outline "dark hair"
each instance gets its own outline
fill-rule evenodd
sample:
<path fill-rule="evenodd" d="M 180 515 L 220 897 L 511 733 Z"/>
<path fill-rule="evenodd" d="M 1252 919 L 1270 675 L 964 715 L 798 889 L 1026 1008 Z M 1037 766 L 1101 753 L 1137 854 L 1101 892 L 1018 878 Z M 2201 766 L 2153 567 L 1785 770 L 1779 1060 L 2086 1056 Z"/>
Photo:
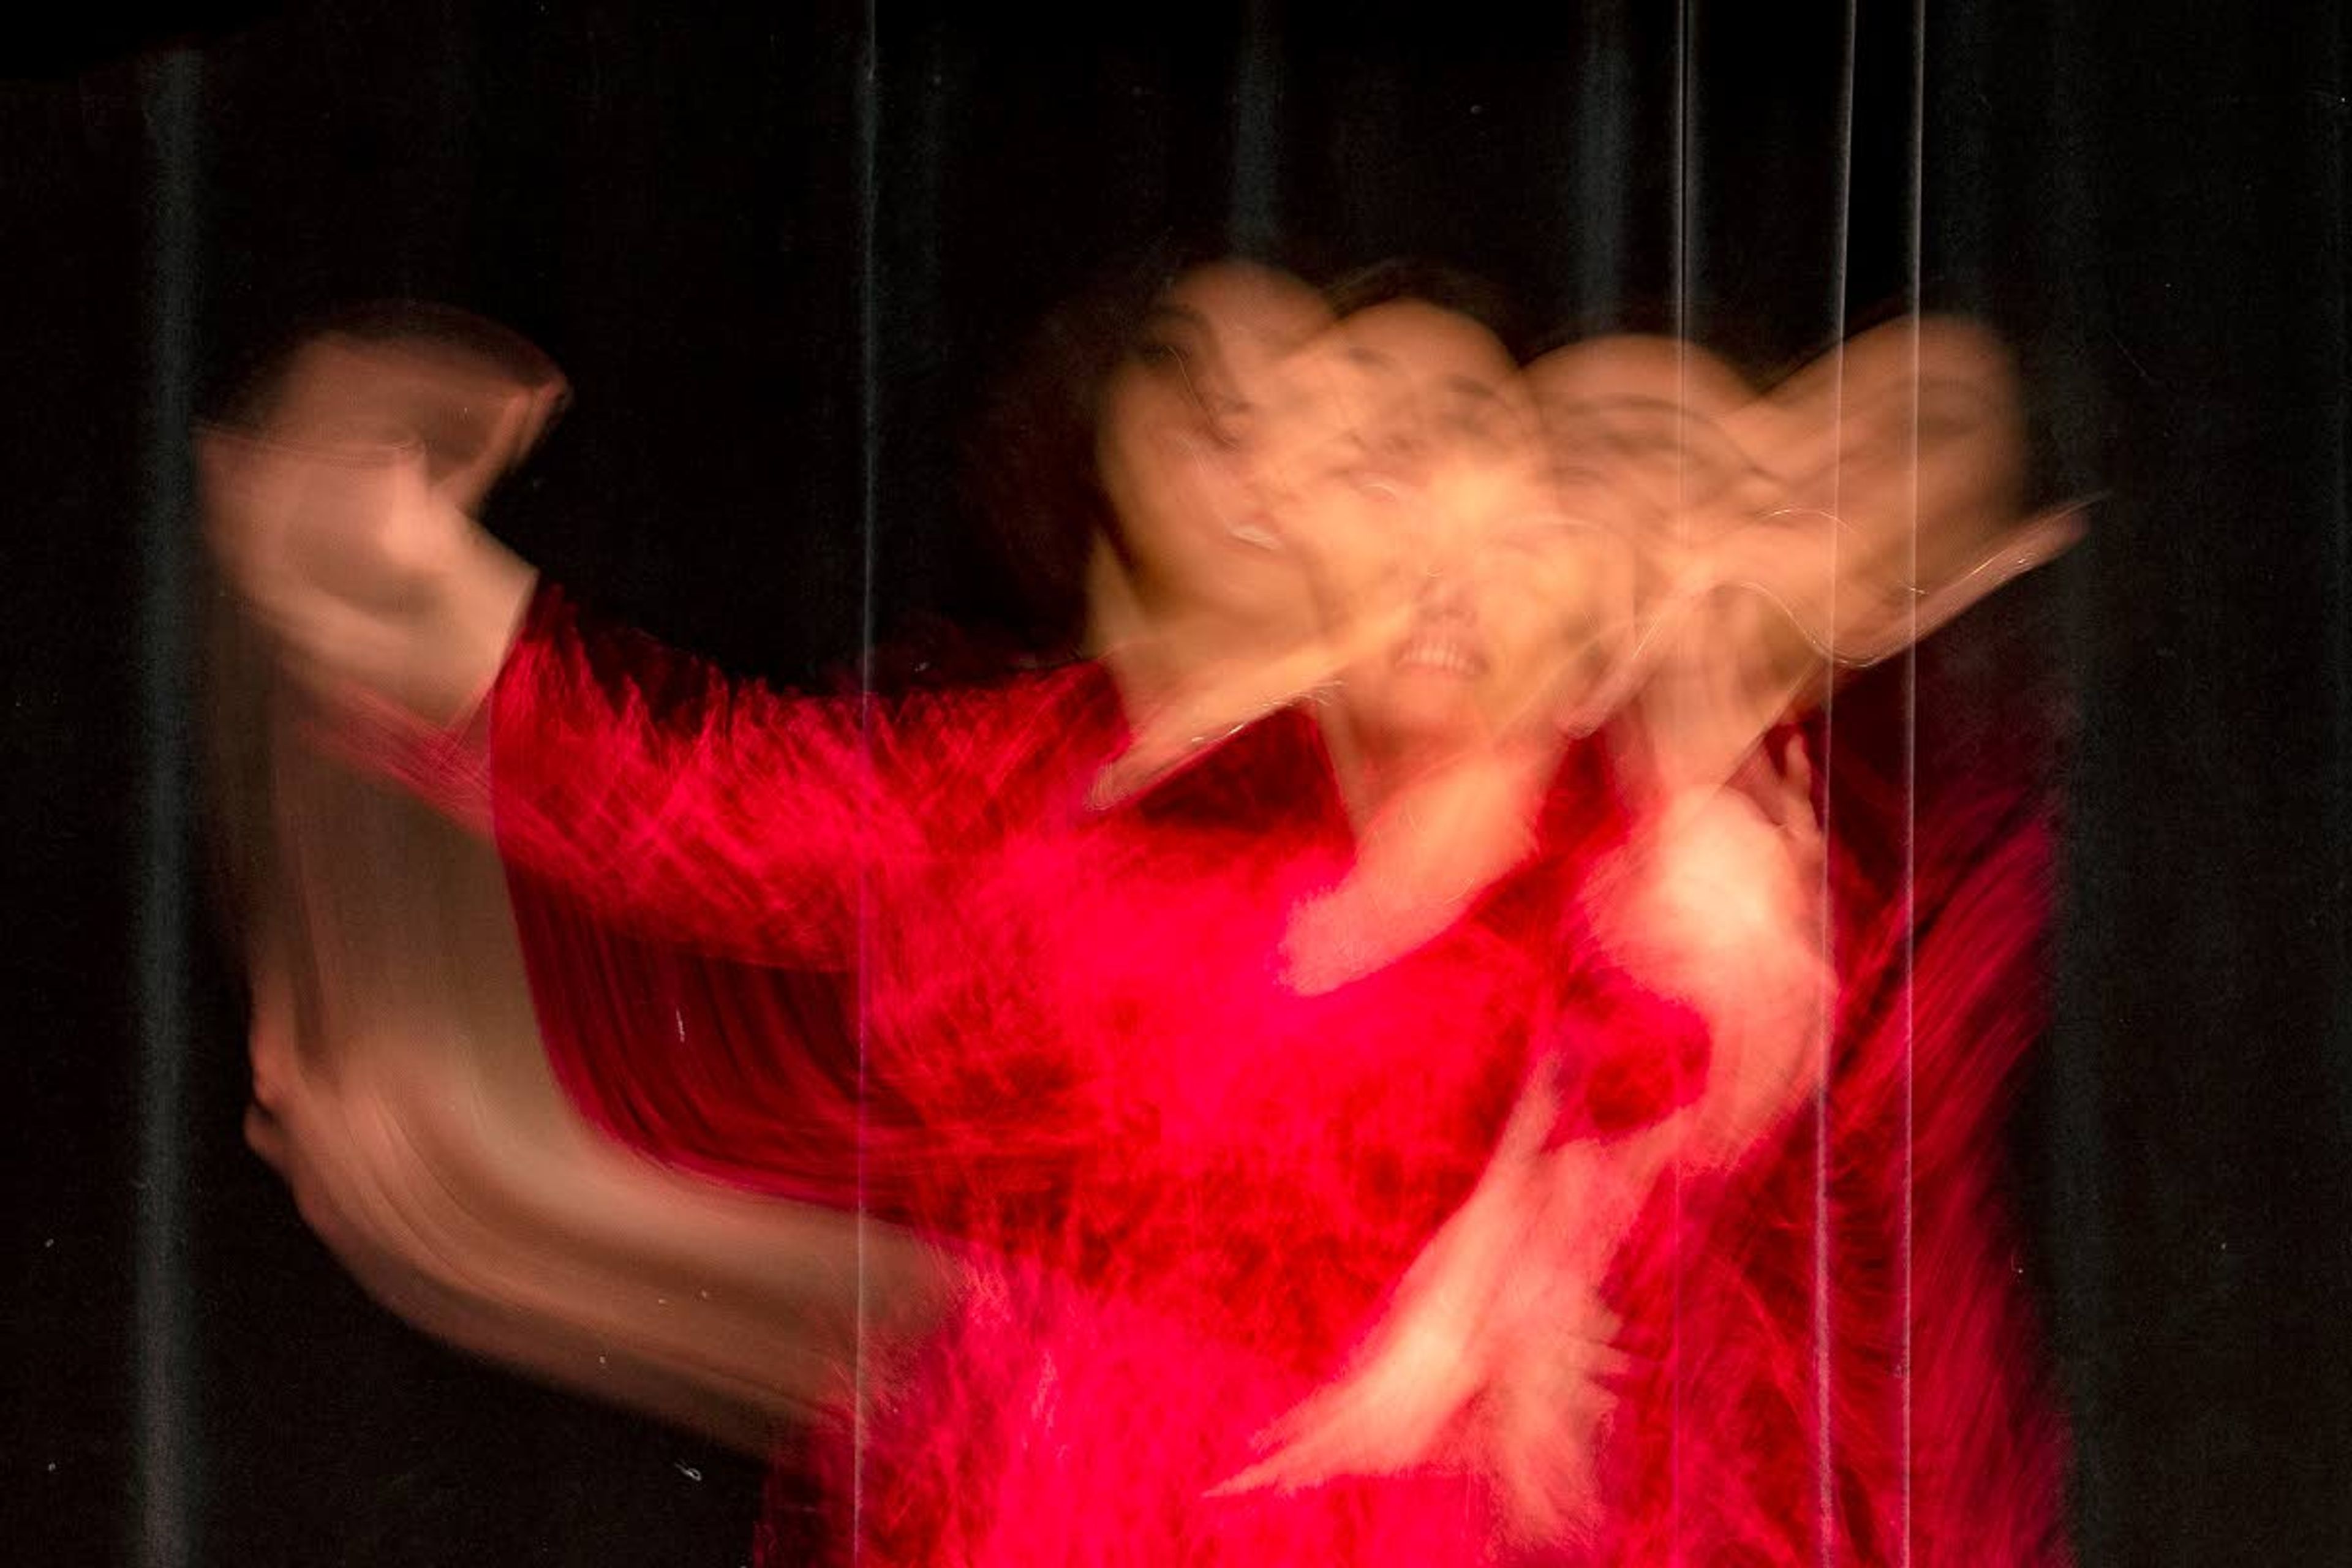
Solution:
<path fill-rule="evenodd" d="M 963 431 L 960 458 L 961 498 L 1017 608 L 1017 633 L 1039 652 L 1070 653 L 1084 627 L 1087 563 L 1098 540 L 1118 541 L 1118 519 L 1101 482 L 1096 449 L 1107 391 L 1114 374 L 1139 345 L 1155 303 L 1190 270 L 1217 260 L 1244 260 L 1281 268 L 1282 260 L 1222 242 L 1194 243 L 1165 235 L 1047 312 L 992 377 Z"/>
<path fill-rule="evenodd" d="M 1251 262 L 1312 278 L 1298 257 L 1221 242 L 1192 244 L 1166 236 L 1124 264 L 1105 270 L 1093 284 L 1049 311 L 994 378 L 965 428 L 961 458 L 961 498 L 1017 606 L 1020 637 L 1042 652 L 1068 653 L 1084 626 L 1087 563 L 1098 540 L 1118 541 L 1118 521 L 1097 472 L 1097 443 L 1106 391 L 1114 373 L 1135 349 L 1154 303 L 1192 268 L 1222 259 Z M 1402 257 L 1346 273 L 1323 292 L 1336 315 L 1403 299 L 1423 301 L 1474 319 L 1517 353 L 1521 323 L 1503 291 L 1478 277 L 1438 263 Z"/>
<path fill-rule="evenodd" d="M 1421 258 L 1402 257 L 1382 260 L 1345 274 L 1324 289 L 1325 300 L 1336 316 L 1343 317 L 1380 305 L 1409 300 L 1430 305 L 1472 320 L 1501 342 L 1516 360 L 1522 357 L 1524 327 L 1518 312 L 1505 290 L 1483 278 L 1454 267 Z"/>
<path fill-rule="evenodd" d="M 1170 274 L 1170 266 L 1156 257 L 1112 275 L 1050 310 L 992 378 L 965 429 L 960 458 L 962 499 L 1015 601 L 1020 632 L 1046 650 L 1063 651 L 1075 641 L 1084 623 L 1087 564 L 1096 539 L 1114 526 L 1110 505 L 1097 471 L 1093 445 L 1106 387 Z"/>

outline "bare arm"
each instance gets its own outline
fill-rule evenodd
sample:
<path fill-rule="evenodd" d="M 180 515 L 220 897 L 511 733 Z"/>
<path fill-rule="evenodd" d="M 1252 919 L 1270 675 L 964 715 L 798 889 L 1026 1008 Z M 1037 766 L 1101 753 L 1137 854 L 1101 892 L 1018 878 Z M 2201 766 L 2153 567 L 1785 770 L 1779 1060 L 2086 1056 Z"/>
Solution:
<path fill-rule="evenodd" d="M 592 627 L 474 518 L 489 488 L 530 449 L 561 396 L 561 379 L 424 337 L 363 338 L 330 332 L 299 348 L 237 426 L 207 429 L 199 441 L 209 543 L 247 619 L 263 634 L 270 662 L 307 700 L 315 739 L 486 831 L 495 824 L 501 853 L 566 886 L 604 914 L 662 937 L 760 959 L 828 965 L 854 946 L 849 928 L 877 866 L 916 854 L 912 801 L 888 778 L 890 744 L 872 705 L 773 693 L 616 629 Z"/>
<path fill-rule="evenodd" d="M 281 884 L 266 893 L 276 917 L 248 931 L 256 1099 L 247 1135 L 288 1182 L 307 1222 L 381 1302 L 421 1330 L 516 1370 L 707 1432 L 752 1453 L 762 1453 L 779 1424 L 843 1405 L 861 1353 L 883 1353 L 919 1330 L 942 1288 L 939 1267 L 912 1237 L 845 1212 L 755 1196 L 656 1165 L 591 1130 L 559 1090 L 541 1050 L 497 862 L 482 845 L 408 802 L 297 751 L 282 759 Z"/>
<path fill-rule="evenodd" d="M 656 1166 L 589 1129 L 554 1082 L 530 1002 L 502 868 L 484 842 L 312 745 L 321 719 L 339 741 L 363 742 L 371 726 L 436 736 L 478 708 L 505 664 L 535 586 L 533 574 L 472 519 L 484 493 L 531 445 L 561 393 L 561 382 L 426 334 L 423 338 L 313 340 L 296 353 L 238 426 L 201 437 L 210 542 L 262 657 L 217 663 L 214 739 L 246 763 L 221 774 L 253 1006 L 251 1142 L 286 1178 L 310 1225 L 377 1298 L 422 1330 L 522 1371 L 680 1422 L 758 1452 L 777 1422 L 841 1403 L 858 1354 L 915 1331 L 935 1300 L 940 1278 L 922 1246 L 850 1214 L 760 1198 Z"/>

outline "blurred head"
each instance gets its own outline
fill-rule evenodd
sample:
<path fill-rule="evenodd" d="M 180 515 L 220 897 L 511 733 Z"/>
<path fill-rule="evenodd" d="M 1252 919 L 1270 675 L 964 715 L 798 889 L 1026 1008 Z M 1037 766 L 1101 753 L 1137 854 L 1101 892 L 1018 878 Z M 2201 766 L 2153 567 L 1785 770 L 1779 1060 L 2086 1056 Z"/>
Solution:
<path fill-rule="evenodd" d="M 1571 507 L 1611 510 L 1641 551 L 1657 587 L 1673 578 L 1730 591 L 1752 612 L 1767 604 L 1811 641 L 1848 649 L 1882 647 L 1885 624 L 1913 610 L 1912 600 L 1974 570 L 2021 518 L 2023 446 L 2013 374 L 1999 340 L 1966 322 L 1908 317 L 1859 336 L 1763 392 L 1704 348 L 1666 338 L 1611 337 L 1573 345 L 1549 354 L 1528 370 Z"/>
<path fill-rule="evenodd" d="M 1613 631 L 1627 618 L 1627 557 L 1616 535 L 1561 506 L 1527 384 L 1500 342 L 1470 317 L 1412 298 L 1373 304 L 1346 318 L 1318 347 L 1340 409 L 1306 474 L 1297 527 L 1311 541 L 1321 584 L 1346 602 L 1345 619 L 1368 629 L 1343 677 L 1348 720 L 1363 743 L 1386 752 L 1437 752 L 1537 736 L 1577 721 L 1582 700 L 1596 689 Z"/>
<path fill-rule="evenodd" d="M 997 384 L 975 427 L 966 474 L 992 540 L 1039 639 L 1068 646 L 1088 629 L 1106 637 L 1105 600 L 1118 601 L 1118 619 L 1205 611 L 1233 615 L 1244 631 L 1258 618 L 1297 616 L 1303 601 L 1297 569 L 1268 514 L 1258 455 L 1283 404 L 1278 369 L 1287 352 L 1328 325 L 1328 314 L 1308 289 L 1276 269 L 1234 260 L 1187 267 L 1144 266 L 1063 304 L 1032 337 L 1021 363 Z"/>
<path fill-rule="evenodd" d="M 1318 297 L 1294 278 L 1250 263 L 1219 262 L 1189 270 L 1152 303 L 1129 351 L 1107 380 L 1097 429 L 1096 465 L 1109 508 L 1109 528 L 1097 546 L 1097 567 L 1116 572 L 1147 614 L 1213 611 L 1235 617 L 1238 630 L 1305 626 L 1312 618 L 1304 577 L 1285 521 L 1276 462 L 1300 395 L 1292 371 L 1297 351 L 1329 323 Z"/>
<path fill-rule="evenodd" d="M 1578 342 L 1547 353 L 1526 369 L 1562 489 L 1572 505 L 1643 536 L 1663 534 L 1678 538 L 1737 516 L 1756 498 L 1753 459 L 1735 440 L 1732 426 L 1757 395 L 1741 376 L 1716 355 L 1671 337 L 1618 335 Z"/>
<path fill-rule="evenodd" d="M 1931 586 L 1975 563 L 2025 511 L 2026 442 L 2020 392 L 2009 351 L 1991 331 L 1969 322 L 1942 317 L 1898 321 L 1857 337 L 1844 347 L 1838 410 L 1840 510 L 1853 540 L 1883 560 L 1882 574 L 1906 585 Z M 1820 368 L 1775 391 L 1775 400 L 1788 405 L 1805 395 L 1826 402 Z"/>

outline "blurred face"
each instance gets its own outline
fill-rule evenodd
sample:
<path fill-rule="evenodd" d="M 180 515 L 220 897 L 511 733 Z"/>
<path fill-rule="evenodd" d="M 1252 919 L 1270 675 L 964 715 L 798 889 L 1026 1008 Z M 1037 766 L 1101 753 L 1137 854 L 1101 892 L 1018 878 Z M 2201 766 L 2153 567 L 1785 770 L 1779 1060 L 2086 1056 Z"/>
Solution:
<path fill-rule="evenodd" d="M 1528 369 L 1570 508 L 1617 529 L 1664 568 L 1687 550 L 1702 548 L 1788 499 L 1774 476 L 1759 467 L 1748 426 L 1757 406 L 1753 390 L 1717 357 L 1672 339 L 1621 335 L 1578 343 L 1548 355 Z"/>
<path fill-rule="evenodd" d="M 1097 449 L 1099 470 L 1118 519 L 1121 551 L 1139 600 L 1161 612 L 1213 609 L 1269 626 L 1305 622 L 1310 614 L 1299 562 L 1286 536 L 1265 457 L 1295 399 L 1287 367 L 1297 348 L 1328 326 L 1328 316 L 1311 289 L 1284 275 L 1245 264 L 1220 263 L 1188 273 L 1155 305 L 1135 348 L 1107 386 Z"/>
<path fill-rule="evenodd" d="M 1846 572 L 1873 576 L 1889 598 L 1906 584 L 1933 585 L 1975 563 L 2023 509 L 2024 440 L 2013 374 L 2000 343 L 1982 330 L 1956 321 L 1901 321 L 1854 339 L 1843 350 L 1842 384 L 1832 386 L 1828 362 L 1772 393 L 1786 424 L 1831 424 L 1836 447 L 1817 465 L 1835 474 L 1837 511 L 1845 523 Z"/>
<path fill-rule="evenodd" d="M 1574 510 L 1613 511 L 1662 580 L 1679 573 L 1761 592 L 1750 613 L 1769 605 L 1814 639 L 1868 643 L 1875 623 L 1908 612 L 1913 590 L 1931 588 L 1978 564 L 2020 510 L 2022 447 L 2011 371 L 1997 340 L 1962 322 L 1906 320 L 1855 339 L 1764 394 L 1705 350 L 1667 339 L 1624 337 L 1598 340 L 1551 354 L 1529 371 Z"/>
<path fill-rule="evenodd" d="M 1314 453 L 1297 456 L 1302 494 L 1297 528 L 1312 543 L 1319 584 L 1362 637 L 1343 678 L 1349 713 L 1367 741 L 1389 750 L 1455 749 L 1541 733 L 1592 684 L 1605 629 L 1623 619 L 1613 601 L 1626 591 L 1623 553 L 1615 537 L 1559 506 L 1526 386 L 1502 346 L 1469 320 L 1416 301 L 1368 309 L 1342 323 L 1318 349 L 1336 416 Z"/>

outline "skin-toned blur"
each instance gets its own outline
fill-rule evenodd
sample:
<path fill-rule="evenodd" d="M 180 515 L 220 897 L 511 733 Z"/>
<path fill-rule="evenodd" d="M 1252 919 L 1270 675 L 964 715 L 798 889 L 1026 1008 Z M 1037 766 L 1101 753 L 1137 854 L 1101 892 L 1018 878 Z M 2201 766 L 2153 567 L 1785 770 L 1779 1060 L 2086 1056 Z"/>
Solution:
<path fill-rule="evenodd" d="M 1628 336 L 1571 345 L 1524 367 L 1475 320 L 1411 297 L 1335 316 L 1314 289 L 1275 269 L 1227 261 L 1182 274 L 1152 304 L 1092 395 L 1094 475 L 1110 513 L 1087 543 L 1086 638 L 1123 705 L 1132 739 L 1092 783 L 1106 807 L 1272 711 L 1307 701 L 1323 728 L 1357 851 L 1339 881 L 1285 910 L 1278 973 L 1296 994 L 1333 992 L 1433 942 L 1526 858 L 1567 748 L 1593 734 L 1622 759 L 1634 827 L 1588 910 L 1591 940 L 1641 985 L 1698 1014 L 1713 1051 L 1696 1100 L 1635 1140 L 1547 1143 L 1559 1091 L 1540 1064 L 1484 1178 L 1397 1288 L 1355 1357 L 1265 1435 L 1263 1457 L 1220 1490 L 1284 1489 L 1465 1459 L 1499 1481 L 1531 1536 L 1573 1531 L 1593 1503 L 1584 1454 L 1608 1411 L 1615 1322 L 1601 1291 L 1627 1228 L 1669 1169 L 1729 1169 L 1818 1082 L 1832 982 L 1822 948 L 1822 850 L 1805 762 L 1764 756 L 1761 742 L 1847 671 L 1898 650 L 2073 541 L 2068 516 L 2026 514 L 2018 388 L 2000 346 L 1964 322 L 1897 321 L 1763 389 L 1693 344 Z M 920 1336 L 951 1270 L 915 1238 L 632 1167 L 574 1120 L 535 1054 L 519 958 L 503 947 L 455 965 L 418 932 L 503 926 L 495 857 L 385 810 L 359 858 L 320 853 L 319 809 L 363 810 L 350 777 L 278 758 L 247 939 L 256 982 L 257 1141 L 354 1270 L 420 1326 L 529 1370 L 750 1442 L 812 1406 L 851 1354 Z M 306 344 L 242 426 L 205 438 L 207 516 L 216 556 L 301 710 L 275 707 L 265 746 L 295 750 L 336 723 L 458 735 L 500 673 L 535 576 L 474 521 L 489 489 L 529 452 L 563 396 L 562 379 L 421 335 L 343 333 Z M 434 1122 L 446 1084 L 474 1105 L 463 1140 Z"/>
<path fill-rule="evenodd" d="M 1312 539 L 1324 598 L 1365 632 L 1339 673 L 1351 722 L 1368 748 L 1405 755 L 1509 742 L 1576 720 L 1602 673 L 1596 661 L 1630 626 L 1630 557 L 1622 536 L 1601 519 L 1570 515 L 1560 503 L 1528 387 L 1500 343 L 1472 320 L 1432 305 L 1403 300 L 1352 314 L 1318 347 L 1328 405 L 1341 414 L 1297 460 L 1304 499 L 1295 528 Z"/>
<path fill-rule="evenodd" d="M 1327 327 L 1329 316 L 1314 292 L 1286 275 L 1240 262 L 1198 268 L 1181 278 L 1150 309 L 1133 347 L 1104 389 L 1096 457 L 1118 530 L 1101 547 L 1116 556 L 1136 598 L 1155 609 L 1190 609 L 1194 602 L 1223 607 L 1236 616 L 1262 617 L 1276 628 L 1301 626 L 1305 596 L 1297 557 L 1286 549 L 1265 458 L 1280 423 L 1293 416 L 1289 362 L 1296 350 Z"/>

